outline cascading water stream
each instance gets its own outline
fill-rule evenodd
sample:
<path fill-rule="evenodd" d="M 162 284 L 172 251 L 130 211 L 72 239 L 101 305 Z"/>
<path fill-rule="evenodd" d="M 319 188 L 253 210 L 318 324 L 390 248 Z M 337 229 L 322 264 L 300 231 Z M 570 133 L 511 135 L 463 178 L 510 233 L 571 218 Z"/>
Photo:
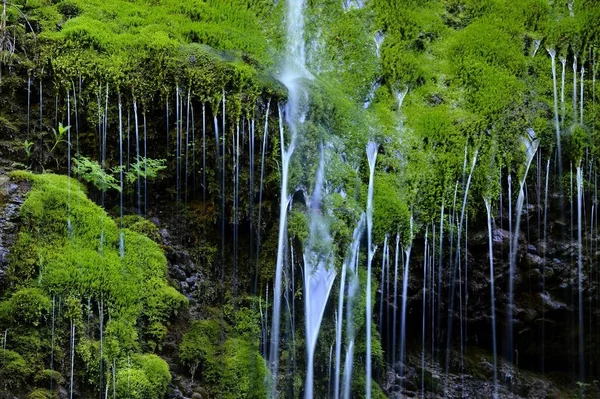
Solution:
<path fill-rule="evenodd" d="M 426 310 L 427 288 L 428 255 L 428 228 L 426 228 L 425 237 L 424 259 L 423 268 L 423 277 L 422 300 L 422 342 L 421 365 L 421 385 L 422 397 L 425 397 L 425 354 L 426 320 Z"/>
<path fill-rule="evenodd" d="M 379 319 L 379 330 L 381 337 L 383 334 L 383 305 L 385 293 L 385 276 L 386 264 L 389 268 L 389 256 L 388 239 L 389 237 L 387 233 L 384 238 L 384 243 L 382 255 L 382 260 L 381 286 L 380 302 Z"/>
<path fill-rule="evenodd" d="M 363 232 L 364 228 L 362 225 L 352 244 L 350 254 L 351 261 L 349 265 L 352 272 L 348 288 L 347 303 L 346 320 L 353 320 L 353 311 L 356 297 L 358 293 L 359 287 L 358 267 L 359 259 L 360 238 Z M 346 399 L 350 399 L 351 389 L 351 383 L 353 364 L 355 333 L 354 323 L 350 322 L 346 322 L 347 339 L 348 341 L 345 360 L 344 375 L 343 398 Z M 357 233 L 358 228 L 354 231 Z"/>
<path fill-rule="evenodd" d="M 579 339 L 579 343 L 578 347 L 579 351 L 579 381 L 583 384 L 585 381 L 585 364 L 584 341 L 583 298 L 583 288 L 582 284 L 583 280 L 583 265 L 582 242 L 582 218 L 583 196 L 583 181 L 581 161 L 576 168 L 577 184 L 577 206 L 578 252 L 578 299 Z"/>
<path fill-rule="evenodd" d="M 496 327 L 495 304 L 495 292 L 494 283 L 495 279 L 493 255 L 492 218 L 490 200 L 484 196 L 484 201 L 487 213 L 488 241 L 488 250 L 490 273 L 490 300 L 492 331 L 492 349 L 493 357 L 494 389 L 494 399 L 498 398 L 498 387 L 497 364 L 497 348 Z"/>
<path fill-rule="evenodd" d="M 577 55 L 574 55 L 573 68 L 573 96 L 572 100 L 573 114 L 573 123 L 577 123 L 577 65 L 578 67 L 577 60 Z"/>
<path fill-rule="evenodd" d="M 274 399 L 277 395 L 277 391 L 276 384 L 278 371 L 279 357 L 278 351 L 279 345 L 279 335 L 281 304 L 281 291 L 285 244 L 287 213 L 287 207 L 290 200 L 288 196 L 287 191 L 289 168 L 289 163 L 295 147 L 295 133 L 292 137 L 292 141 L 286 150 L 285 145 L 285 141 L 282 114 L 282 110 L 280 106 L 279 108 L 280 141 L 282 158 L 281 175 L 280 210 L 278 241 L 275 281 L 273 300 L 273 313 L 271 329 L 271 341 L 269 355 L 269 361 L 271 376 L 270 396 Z"/>
<path fill-rule="evenodd" d="M 280 213 L 277 256 L 273 302 L 273 314 L 271 330 L 271 342 L 269 356 L 269 361 L 271 376 L 270 397 L 277 397 L 277 389 L 276 385 L 279 360 L 279 335 L 281 303 L 281 291 L 286 229 L 288 196 L 287 189 L 290 158 L 294 151 L 299 125 L 305 121 L 307 93 L 303 91 L 301 84 L 303 79 L 312 77 L 306 69 L 304 35 L 304 17 L 303 12 L 306 0 L 287 0 L 287 6 L 286 58 L 283 68 L 283 72 L 279 79 L 287 87 L 289 95 L 285 114 L 286 120 L 291 132 L 291 138 L 289 146 L 285 149 L 285 141 L 281 107 L 279 107 L 280 121 L 280 140 L 282 160 L 281 175 Z"/>
<path fill-rule="evenodd" d="M 550 169 L 550 159 L 548 159 L 546 166 L 545 186 L 544 203 L 543 238 L 543 259 L 541 275 L 541 292 L 545 295 L 545 267 L 546 261 L 547 239 L 547 217 L 549 205 L 548 202 L 548 193 Z M 545 308 L 542 303 L 542 321 L 543 319 L 541 334 L 542 332 L 541 343 L 542 350 L 541 361 L 541 370 L 544 374 L 545 366 L 545 323 L 546 325 L 545 316 Z"/>
<path fill-rule="evenodd" d="M 448 375 L 449 370 L 450 352 L 452 335 L 454 312 L 455 288 L 456 274 L 461 272 L 461 248 L 462 226 L 465 215 L 469 190 L 474 170 L 477 162 L 479 151 L 475 150 L 472 161 L 470 172 L 465 185 L 465 190 L 462 205 L 460 218 L 458 223 L 457 236 L 456 256 L 454 261 L 454 265 L 451 266 L 452 270 L 452 275 L 450 283 L 450 296 L 449 300 L 450 304 L 448 314 L 448 331 L 447 342 L 446 365 L 446 375 Z M 461 332 L 461 379 L 462 377 L 463 351 L 462 326 L 462 320 L 459 320 Z M 455 207 L 457 190 L 455 189 L 453 204 L 453 210 Z M 459 292 L 460 305 L 462 305 L 462 291 Z M 452 254 L 452 231 L 451 234 L 451 246 L 450 250 Z M 466 174 L 466 162 L 463 168 Z M 465 152 L 465 162 L 467 158 Z M 462 308 L 458 310 L 462 312 Z"/>
<path fill-rule="evenodd" d="M 392 367 L 395 367 L 396 363 L 396 347 L 397 339 L 396 341 L 397 333 L 397 290 L 398 274 L 399 252 L 399 248 L 400 236 L 397 232 L 396 237 L 395 253 L 394 274 L 394 290 L 393 297 L 394 301 L 393 310 L 393 320 L 392 343 Z"/>
<path fill-rule="evenodd" d="M 310 220 L 310 230 L 308 243 L 304 251 L 304 283 L 305 315 L 307 355 L 307 369 L 305 389 L 305 399 L 313 399 L 313 367 L 314 353 L 322 319 L 335 278 L 334 260 L 332 248 L 332 240 L 326 218 L 322 215 L 320 209 L 323 193 L 325 158 L 323 147 L 321 145 L 321 154 L 314 192 L 311 199 Z"/>
<path fill-rule="evenodd" d="M 271 99 L 268 99 L 265 115 L 265 123 L 262 143 L 261 160 L 261 166 L 259 186 L 259 193 L 258 212 L 256 234 L 256 249 L 255 272 L 255 292 L 258 288 L 258 272 L 261 242 L 261 233 L 262 211 L 263 186 L 265 159 L 265 154 L 267 149 L 268 129 L 268 123 Z"/>
<path fill-rule="evenodd" d="M 561 57 L 560 60 L 562 65 L 561 82 L 561 126 L 564 128 L 566 112 L 565 95 L 565 89 L 566 67 L 566 61 L 567 61 L 565 57 Z"/>
<path fill-rule="evenodd" d="M 361 237 L 364 231 L 365 219 L 365 215 L 363 212 L 353 233 L 353 240 L 348 251 L 348 253 L 342 264 L 342 268 L 340 282 L 336 327 L 335 360 L 334 391 L 334 399 L 339 399 L 340 393 L 341 357 L 343 318 L 343 305 L 345 294 L 345 284 L 347 269 L 351 267 L 351 272 L 354 273 L 354 264 Z"/>
<path fill-rule="evenodd" d="M 120 194 L 119 192 L 120 210 L 120 217 L 119 222 L 120 226 L 119 239 L 119 253 L 121 258 L 123 258 L 125 249 L 124 246 L 123 218 L 123 176 L 124 178 L 123 169 L 123 137 L 122 114 L 122 106 L 121 97 L 119 93 L 118 104 L 119 128 L 119 161 L 120 163 L 119 170 Z"/>
<path fill-rule="evenodd" d="M 401 312 L 400 342 L 400 376 L 404 378 L 405 372 L 406 337 L 406 314 L 408 295 L 408 288 L 409 270 L 413 236 L 413 219 L 411 214 L 409 237 L 408 241 L 409 243 L 405 251 L 405 261 L 403 277 L 402 303 Z"/>
<path fill-rule="evenodd" d="M 368 264 L 366 290 L 366 382 L 366 398 L 371 399 L 371 385 L 372 381 L 371 358 L 371 324 L 372 320 L 371 289 L 371 268 L 376 249 L 372 242 L 373 209 L 374 176 L 375 170 L 375 166 L 377 158 L 378 147 L 376 143 L 371 141 L 368 144 L 366 149 L 369 167 L 369 180 L 367 204 L 367 224 L 368 246 Z"/>
<path fill-rule="evenodd" d="M 556 136 L 556 143 L 557 147 L 559 164 L 558 163 L 559 170 L 559 174 L 562 174 L 561 149 L 560 128 L 558 108 L 557 78 L 556 69 L 556 51 L 552 48 L 548 48 L 547 50 L 551 58 L 552 65 L 553 87 L 554 109 L 554 113 Z M 564 79 L 563 82 L 564 85 Z"/>
<path fill-rule="evenodd" d="M 519 192 L 516 207 L 516 220 L 514 233 L 511 232 L 511 243 L 509 252 L 510 256 L 509 263 L 509 287 L 508 294 L 507 321 L 508 335 L 507 333 L 509 359 L 513 359 L 513 327 L 514 279 L 516 264 L 516 260 L 518 249 L 521 216 L 524 202 L 524 187 L 529 169 L 532 161 L 537 151 L 539 143 L 535 136 L 535 132 L 531 129 L 527 129 L 527 134 L 521 138 L 525 148 L 525 161 L 519 174 Z"/>
<path fill-rule="evenodd" d="M 581 70 L 580 69 L 581 74 L 580 79 L 580 115 L 579 122 L 580 124 L 584 124 L 584 78 L 585 72 L 584 63 L 582 63 Z"/>

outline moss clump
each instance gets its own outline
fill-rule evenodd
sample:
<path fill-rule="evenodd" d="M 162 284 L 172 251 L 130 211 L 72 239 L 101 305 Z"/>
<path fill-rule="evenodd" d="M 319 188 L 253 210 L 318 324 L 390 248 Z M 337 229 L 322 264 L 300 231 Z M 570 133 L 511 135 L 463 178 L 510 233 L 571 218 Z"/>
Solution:
<path fill-rule="evenodd" d="M 167 364 L 155 355 L 134 355 L 141 350 L 154 350 L 162 345 L 170 317 L 188 304 L 185 297 L 167 283 L 167 262 L 159 246 L 146 236 L 128 229 L 119 230 L 116 224 L 105 212 L 86 197 L 82 185 L 67 177 L 48 174 L 36 175 L 25 172 L 12 173 L 12 179 L 26 179 L 32 183 L 32 188 L 21 209 L 22 227 L 10 256 L 9 280 L 11 285 L 0 305 L 0 328 L 9 329 L 8 340 L 16 350 L 11 358 L 11 381 L 37 385 L 30 375 L 52 374 L 36 380 L 41 383 L 49 379 L 60 381 L 62 375 L 46 370 L 45 358 L 50 356 L 50 339 L 54 344 L 53 353 L 56 362 L 65 361 L 72 326 L 77 338 L 77 361 L 85 364 L 74 378 L 101 389 L 100 380 L 109 381 L 102 373 L 110 372 L 108 365 L 123 363 L 133 353 L 135 367 L 148 376 L 150 390 L 139 397 L 156 398 L 163 396 L 170 378 Z M 124 247 L 121 255 L 121 236 Z M 55 335 L 50 337 L 50 327 Z"/>
<path fill-rule="evenodd" d="M 256 311 L 245 307 L 234 310 L 231 305 L 225 305 L 225 318 L 230 324 L 221 324 L 215 319 L 195 321 L 185 335 L 179 349 L 180 362 L 189 368 L 192 377 L 200 381 L 212 394 L 219 394 L 226 398 L 237 398 L 242 397 L 257 398 L 266 396 L 268 371 L 264 360 L 258 350 L 258 342 L 260 334 L 259 317 Z"/>

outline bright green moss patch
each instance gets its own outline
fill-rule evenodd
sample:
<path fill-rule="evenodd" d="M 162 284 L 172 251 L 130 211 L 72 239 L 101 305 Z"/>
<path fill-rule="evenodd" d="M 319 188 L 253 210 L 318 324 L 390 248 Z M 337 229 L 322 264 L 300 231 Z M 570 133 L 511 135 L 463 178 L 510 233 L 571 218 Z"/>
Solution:
<path fill-rule="evenodd" d="M 22 226 L 10 256 L 9 279 L 11 286 L 0 305 L 0 329 L 9 328 L 9 342 L 20 351 L 11 357 L 12 368 L 21 368 L 21 357 L 26 359 L 27 368 L 11 377 L 15 384 L 21 383 L 36 384 L 30 378 L 31 371 L 45 372 L 47 359 L 40 355 L 49 353 L 48 346 L 52 338 L 57 363 L 64 356 L 69 346 L 61 346 L 71 333 L 69 326 L 73 326 L 77 339 L 77 360 L 87 364 L 77 375 L 98 388 L 100 373 L 100 359 L 107 365 L 126 362 L 127 357 L 141 350 L 154 350 L 162 345 L 170 318 L 187 305 L 187 300 L 174 288 L 167 284 L 167 262 L 159 246 L 146 236 L 128 229 L 119 230 L 116 223 L 102 209 L 87 198 L 81 184 L 64 176 L 47 174 L 37 175 L 24 172 L 12 173 L 12 179 L 31 181 L 32 187 L 21 209 Z M 157 398 L 164 396 L 170 376 L 166 362 L 153 355 L 135 356 L 133 369 L 147 377 L 149 389 L 138 397 Z M 65 378 L 59 374 L 38 378 L 39 381 Z M 137 219 L 132 225 L 146 226 L 142 230 L 148 230 L 147 226 Z M 121 235 L 124 248 L 122 257 L 120 248 Z M 49 327 L 55 329 L 55 336 L 51 337 Z M 110 368 L 105 365 L 101 372 L 108 373 Z M 103 319 L 101 343 L 99 328 Z"/>

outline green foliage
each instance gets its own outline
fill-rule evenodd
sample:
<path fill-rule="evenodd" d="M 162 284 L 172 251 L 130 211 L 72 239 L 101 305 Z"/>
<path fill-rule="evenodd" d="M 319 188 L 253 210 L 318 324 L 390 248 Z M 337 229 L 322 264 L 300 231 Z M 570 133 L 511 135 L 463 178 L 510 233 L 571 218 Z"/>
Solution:
<path fill-rule="evenodd" d="M 30 140 L 25 140 L 25 142 L 23 144 L 23 148 L 26 154 L 27 159 L 28 161 L 31 157 L 33 142 L 29 141 Z"/>
<path fill-rule="evenodd" d="M 23 357 L 17 352 L 8 349 L 2 353 L 2 366 L 0 369 L 0 384 L 5 387 L 12 388 L 23 386 L 26 380 L 31 374 L 32 370 Z"/>
<path fill-rule="evenodd" d="M 127 173 L 126 178 L 127 182 L 131 184 L 139 178 L 140 179 L 155 180 L 158 176 L 159 172 L 166 169 L 166 160 L 162 159 L 157 160 L 143 157 L 137 157 L 136 162 L 130 165 L 131 170 Z"/>
<path fill-rule="evenodd" d="M 51 301 L 45 293 L 45 292 L 38 288 L 22 288 L 15 292 L 10 298 L 7 303 L 7 308 L 2 313 L 8 313 L 12 318 L 14 322 L 20 325 L 29 325 L 38 326 L 43 318 L 47 315 L 51 307 Z"/>
<path fill-rule="evenodd" d="M 57 146 L 62 143 L 67 143 L 67 145 L 71 145 L 71 143 L 64 139 L 70 129 L 70 126 L 63 126 L 63 124 L 59 122 L 58 128 L 58 132 L 54 129 L 52 129 L 52 130 L 54 137 L 54 141 L 53 145 L 50 150 L 51 153 L 53 153 Z"/>
<path fill-rule="evenodd" d="M 73 172 L 83 180 L 93 185 L 98 189 L 102 191 L 106 191 L 112 189 L 119 191 L 121 190 L 118 180 L 111 175 L 105 172 L 104 168 L 97 162 L 83 156 L 73 158 Z"/>
<path fill-rule="evenodd" d="M 208 382 L 214 383 L 214 376 L 210 371 L 214 371 L 216 359 L 219 333 L 220 333 L 220 326 L 217 321 L 211 320 L 200 320 L 193 323 L 190 329 L 184 337 L 179 349 L 179 354 L 181 362 L 189 368 L 193 378 L 199 366 L 201 366 L 204 378 Z"/>

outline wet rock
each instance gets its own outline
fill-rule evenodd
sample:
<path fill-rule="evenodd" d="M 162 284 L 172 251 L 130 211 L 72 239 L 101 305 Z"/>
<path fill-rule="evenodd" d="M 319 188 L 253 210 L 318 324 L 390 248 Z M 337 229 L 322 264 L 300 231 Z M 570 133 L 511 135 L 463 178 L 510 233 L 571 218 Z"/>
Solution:
<path fill-rule="evenodd" d="M 9 181 L 7 175 L 0 175 L 0 290 L 4 285 L 8 268 L 8 260 L 11 246 L 14 242 L 18 231 L 19 211 L 30 188 L 29 184 L 23 183 L 16 184 Z"/>

